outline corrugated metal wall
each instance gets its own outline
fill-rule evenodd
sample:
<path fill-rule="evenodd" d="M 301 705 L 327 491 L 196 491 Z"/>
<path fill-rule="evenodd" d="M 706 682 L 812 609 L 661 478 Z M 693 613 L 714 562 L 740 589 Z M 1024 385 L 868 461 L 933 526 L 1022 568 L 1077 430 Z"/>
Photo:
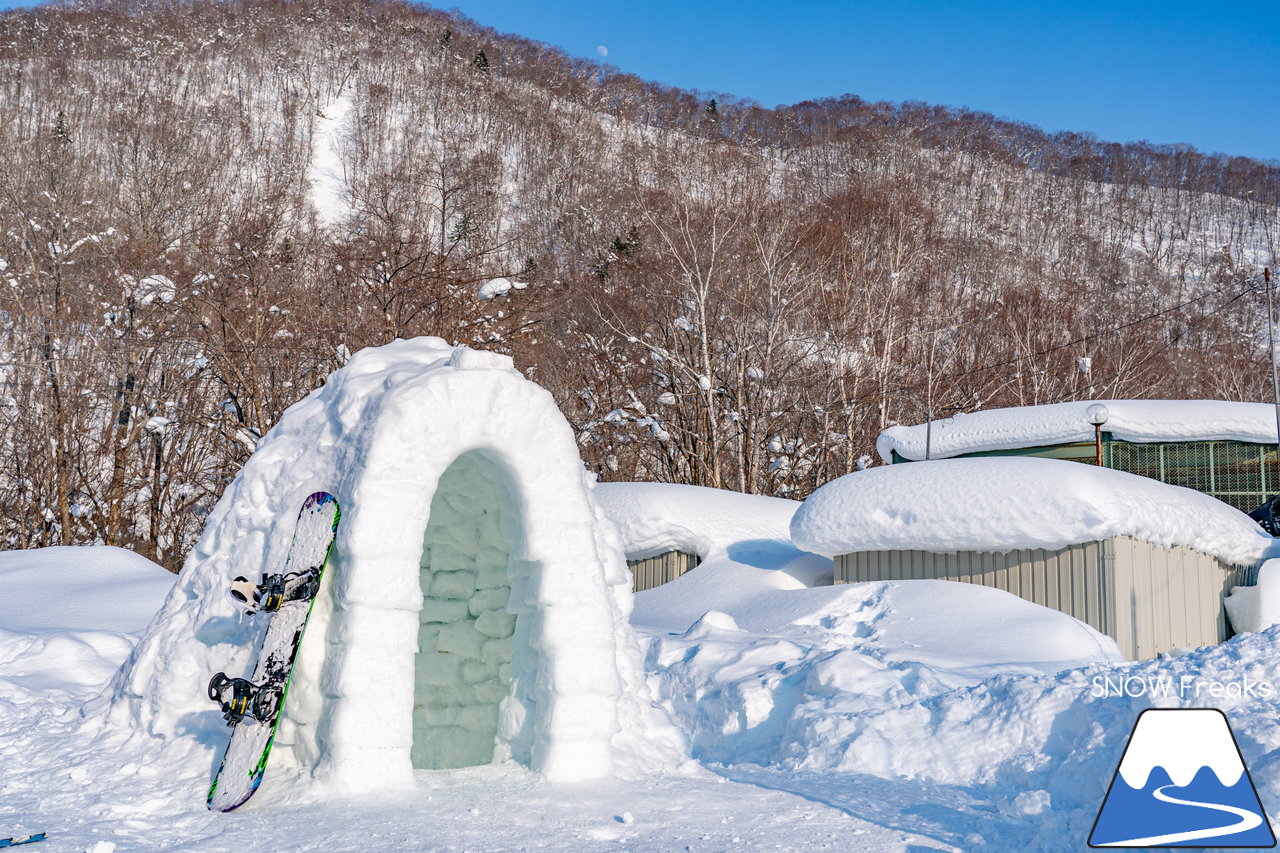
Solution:
<path fill-rule="evenodd" d="M 701 560 L 700 556 L 680 551 L 670 551 L 653 557 L 627 561 L 633 575 L 633 589 L 637 592 L 655 587 L 668 582 L 697 566 Z"/>
<path fill-rule="evenodd" d="M 1217 643 L 1231 636 L 1221 598 L 1234 586 L 1255 583 L 1255 573 L 1239 567 L 1227 567 L 1214 558 L 1183 548 L 1168 549 L 1125 536 L 1056 550 L 1028 549 L 1005 552 L 959 552 L 945 555 L 922 551 L 860 552 L 836 556 L 835 583 L 931 578 L 967 582 L 999 588 L 1041 605 L 1067 613 L 1116 639 L 1123 653 L 1133 659 L 1146 659 L 1177 646 L 1197 646 Z"/>

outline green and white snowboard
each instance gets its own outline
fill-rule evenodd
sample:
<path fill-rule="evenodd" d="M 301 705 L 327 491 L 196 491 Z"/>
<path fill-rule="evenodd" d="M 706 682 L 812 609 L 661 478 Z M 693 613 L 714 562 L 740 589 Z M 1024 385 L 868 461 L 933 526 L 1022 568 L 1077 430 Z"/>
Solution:
<path fill-rule="evenodd" d="M 334 541 L 341 514 L 337 499 L 326 491 L 309 495 L 300 511 L 284 569 L 280 574 L 265 574 L 258 585 L 237 577 L 228 593 L 246 613 L 266 612 L 269 622 L 252 679 L 229 678 L 223 673 L 214 674 L 208 688 L 210 698 L 218 702 L 233 733 L 207 799 L 209 809 L 227 812 L 246 802 L 260 786 L 288 689 L 295 657 Z"/>

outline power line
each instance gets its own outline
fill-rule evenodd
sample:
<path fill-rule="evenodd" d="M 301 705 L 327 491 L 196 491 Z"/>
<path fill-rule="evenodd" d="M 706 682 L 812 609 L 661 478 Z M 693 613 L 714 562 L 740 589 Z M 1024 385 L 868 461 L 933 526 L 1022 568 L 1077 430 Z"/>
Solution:
<path fill-rule="evenodd" d="M 956 379 L 976 373 L 1008 366 L 1032 359 L 1128 329 L 1150 320 L 1164 316 L 1221 293 L 1232 285 L 1225 285 L 1215 290 L 1209 291 L 1192 299 L 1147 315 L 1142 316 L 1118 325 L 1091 333 L 1070 341 L 1052 346 L 1037 352 L 1014 357 L 1005 361 L 970 369 L 955 376 Z M 1214 315 L 1256 288 L 1256 283 L 1251 283 L 1222 305 L 1193 322 L 1192 325 L 1206 317 Z M 1179 337 L 1188 330 L 1183 330 Z"/>
<path fill-rule="evenodd" d="M 1178 311 L 1226 291 L 1236 285 L 1229 283 L 1182 302 L 1110 327 L 1087 334 L 1069 341 L 1057 344 L 1035 352 L 1017 356 L 1003 361 L 975 367 L 949 377 L 954 382 L 971 375 L 1014 365 L 1113 334 Z M 1224 303 L 1197 318 L 1161 348 L 1140 362 L 1139 366 L 1146 363 L 1156 356 L 1166 351 L 1180 340 L 1182 336 L 1209 317 L 1217 314 L 1256 289 L 1257 283 L 1246 280 L 1247 284 Z M 909 385 L 904 383 L 888 386 L 884 391 L 904 391 L 917 390 L 920 386 L 919 382 Z"/>

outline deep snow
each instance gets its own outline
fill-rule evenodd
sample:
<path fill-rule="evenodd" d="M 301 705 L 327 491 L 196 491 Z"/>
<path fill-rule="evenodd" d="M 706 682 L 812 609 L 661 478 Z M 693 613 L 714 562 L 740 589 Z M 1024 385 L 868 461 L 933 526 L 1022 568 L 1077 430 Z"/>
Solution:
<path fill-rule="evenodd" d="M 819 488 L 795 514 L 790 532 L 798 546 L 827 555 L 878 550 L 991 551 L 1040 548 L 1051 549 L 1123 535 L 1168 547 L 1181 546 L 1217 557 L 1229 564 L 1252 566 L 1275 547 L 1275 541 L 1244 513 L 1206 494 L 1125 472 L 1054 459 L 1000 457 L 939 460 L 879 467 L 847 474 Z"/>
<path fill-rule="evenodd" d="M 9 678 L 15 658 L 30 671 L 15 625 L 14 607 L 0 611 L 0 660 L 0 836 L 48 830 L 51 850 L 241 851 L 249 838 L 256 850 L 715 850 L 1080 850 L 1137 714 L 1147 706 L 1212 705 L 1226 709 L 1266 806 L 1280 803 L 1280 703 L 1272 696 L 1178 697 L 1176 685 L 1280 683 L 1280 635 L 1272 630 L 1177 658 L 1130 664 L 1116 661 L 1114 647 L 1081 623 L 994 590 L 938 581 L 787 589 L 770 583 L 768 566 L 740 563 L 717 556 L 674 583 L 640 594 L 637 614 L 663 612 L 663 602 L 699 598 L 708 612 L 693 624 L 637 625 L 648 648 L 646 668 L 653 691 L 690 737 L 692 751 L 708 771 L 686 776 L 656 773 L 642 780 L 602 780 L 589 785 L 551 784 L 510 763 L 450 771 L 417 771 L 411 789 L 372 797 L 261 795 L 240 811 L 225 815 L 206 812 L 202 798 L 227 735 L 212 704 L 173 738 L 153 739 L 111 723 L 97 712 L 105 668 L 66 656 L 36 662 L 66 689 L 19 689 Z M 40 573 L 5 571 L 15 555 L 0 555 L 0 596 L 14 602 L 34 592 L 43 577 L 73 576 L 81 596 L 113 596 L 113 572 L 77 573 L 78 550 L 16 555 Z M 1098 694 L 1102 678 L 1170 679 L 1168 695 L 1156 697 Z M 117 617 L 140 624 L 161 597 L 154 593 L 114 601 Z M 128 651 L 127 642 L 100 652 L 117 665 Z M 716 611 L 710 598 L 731 588 L 733 602 Z M 167 574 L 153 566 L 158 593 L 169 583 Z"/>
<path fill-rule="evenodd" d="M 768 786 L 734 783 L 710 772 L 655 774 L 644 780 L 602 780 L 587 784 L 553 784 L 510 762 L 460 770 L 419 771 L 408 790 L 371 796 L 292 798 L 264 790 L 241 810 L 227 814 L 208 812 L 203 798 L 228 736 L 213 705 L 193 715 L 173 738 L 150 738 L 103 716 L 101 691 L 171 587 L 174 576 L 135 555 L 122 560 L 117 549 L 69 548 L 0 554 L 0 685 L 0 837 L 48 832 L 42 850 L 105 853 L 144 850 L 200 852 L 257 850 L 392 851 L 508 851 L 538 849 L 574 851 L 771 849 L 783 851 L 947 849 L 910 830 L 886 827 Z M 57 629 L 54 606 L 36 626 L 15 602 L 50 603 L 45 590 L 52 584 L 71 591 L 92 611 L 94 602 L 113 608 L 103 619 L 132 633 L 103 632 L 86 629 L 76 611 L 66 611 L 70 625 Z M 69 654 L 43 655 L 38 641 L 73 634 L 81 638 Z"/>
<path fill-rule="evenodd" d="M 1241 631 L 1258 632 L 1280 623 L 1280 557 L 1264 560 L 1258 570 L 1256 586 L 1234 587 L 1224 601 L 1232 625 Z"/>
<path fill-rule="evenodd" d="M 618 494 L 612 510 L 644 503 L 641 494 L 696 495 L 710 529 L 691 532 L 709 544 L 701 566 L 669 584 L 637 595 L 632 620 L 648 695 L 686 738 L 695 769 L 676 763 L 638 776 L 574 783 L 549 781 L 511 761 L 459 770 L 418 770 L 403 789 L 361 796 L 305 786 L 264 787 L 240 812 L 208 813 L 203 798 L 228 736 L 213 703 L 189 709 L 164 736 L 152 736 L 107 714 L 108 680 L 172 585 L 172 577 L 146 561 L 99 548 L 0 554 L 0 790 L 0 836 L 49 831 L 45 849 L 73 851 L 373 850 L 764 851 L 1081 850 L 1138 713 L 1146 707 L 1221 707 L 1227 714 L 1265 806 L 1280 807 L 1280 629 L 1246 635 L 1219 646 L 1141 663 L 1121 662 L 1113 642 L 1074 619 L 989 588 L 939 581 L 814 586 L 829 579 L 830 563 L 751 523 L 733 532 L 715 519 L 760 512 L 781 524 L 795 505 L 720 493 L 617 485 L 593 489 Z M 649 502 L 635 527 L 650 537 L 692 522 L 688 506 L 671 499 Z M 178 670 L 163 676 L 202 683 L 210 673 Z M 40 601 L 39 620 L 15 603 Z M 59 594 L 75 595 L 77 607 L 59 609 Z M 373 696 L 383 686 L 372 673 L 364 684 Z"/>

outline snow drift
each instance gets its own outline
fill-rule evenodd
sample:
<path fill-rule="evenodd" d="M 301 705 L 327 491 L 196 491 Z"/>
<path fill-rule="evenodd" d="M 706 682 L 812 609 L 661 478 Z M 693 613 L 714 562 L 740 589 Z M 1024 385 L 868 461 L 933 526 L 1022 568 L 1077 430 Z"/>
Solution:
<path fill-rule="evenodd" d="M 234 575 L 280 570 L 304 496 L 322 489 L 337 495 L 344 513 L 330 563 L 302 643 L 261 797 L 287 778 L 352 792 L 409 785 L 414 767 L 475 755 L 474 743 L 423 765 L 421 740 L 497 726 L 488 760 L 514 759 L 551 780 L 575 780 L 681 766 L 683 741 L 648 698 L 639 653 L 628 624 L 632 603 L 630 581 L 618 542 L 595 502 L 570 429 L 547 392 L 520 376 L 507 357 L 422 338 L 362 351 L 316 392 L 286 411 L 221 498 L 167 601 L 108 690 L 112 718 L 164 738 L 222 726 L 203 690 L 212 672 L 247 673 L 261 628 L 238 615 L 223 592 Z M 448 697 L 471 696 L 472 707 L 413 708 L 423 691 Z"/>
<path fill-rule="evenodd" d="M 123 548 L 108 546 L 56 546 L 45 548 L 0 552 L 0 589 L 20 591 L 20 597 L 10 599 L 0 615 L 0 628 L 28 633 L 51 631 L 110 631 L 134 635 L 141 633 L 174 584 L 174 576 L 150 560 Z"/>
<path fill-rule="evenodd" d="M 1239 632 L 1260 632 L 1280 623 L 1280 558 L 1272 558 L 1264 561 L 1259 568 L 1256 584 L 1252 586 L 1235 586 L 1223 601 L 1233 627 Z"/>
<path fill-rule="evenodd" d="M 128 550 L 112 546 L 56 547 L 0 552 L 0 614 L 0 712 L 54 696 L 64 700 L 82 691 L 98 689 L 120 666 L 174 584 L 175 577 L 164 568 Z"/>
<path fill-rule="evenodd" d="M 693 570 L 637 596 L 633 624 L 677 632 L 683 632 L 710 609 L 725 610 L 755 599 L 762 591 L 795 590 L 832 583 L 832 560 L 798 549 L 790 539 L 790 521 L 801 503 L 790 500 L 682 484 L 621 482 L 597 484 L 595 494 L 607 516 L 618 530 L 627 559 L 641 559 L 674 549 L 699 555 L 703 561 Z"/>

